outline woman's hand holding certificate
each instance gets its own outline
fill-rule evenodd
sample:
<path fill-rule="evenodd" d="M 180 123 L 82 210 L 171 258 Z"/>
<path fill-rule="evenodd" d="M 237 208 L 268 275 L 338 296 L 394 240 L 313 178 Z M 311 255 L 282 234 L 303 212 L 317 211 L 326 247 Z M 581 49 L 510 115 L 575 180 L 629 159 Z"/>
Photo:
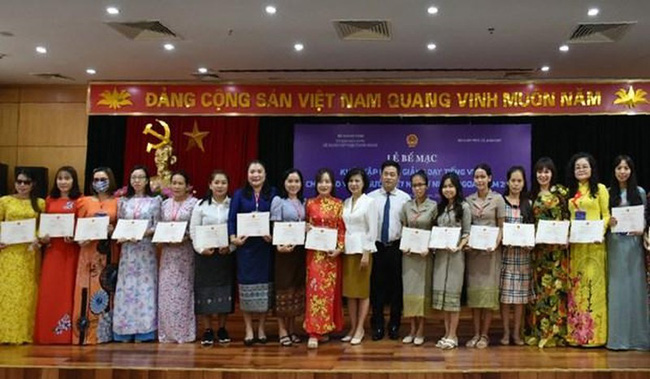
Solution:
<path fill-rule="evenodd" d="M 36 234 L 36 219 L 32 218 L 28 219 L 13 221 L 6 221 L 1 223 L 0 228 L 0 242 L 4 245 L 10 245 L 35 242 Z"/>
<path fill-rule="evenodd" d="M 108 239 L 109 217 L 103 216 L 98 217 L 80 218 L 77 221 L 74 241 L 87 241 Z"/>
<path fill-rule="evenodd" d="M 302 245 L 305 243 L 305 222 L 275 222 L 273 230 L 273 245 L 293 245 L 291 246 Z"/>
<path fill-rule="evenodd" d="M 149 224 L 149 220 L 131 219 L 119 219 L 117 223 L 116 227 L 111 237 L 113 240 L 126 241 L 133 241 L 133 242 L 142 240 L 147 230 Z"/>
<path fill-rule="evenodd" d="M 503 228 L 503 245 L 521 247 L 535 247 L 535 228 L 534 224 L 526 224 L 504 223 Z"/>
<path fill-rule="evenodd" d="M 52 238 L 57 237 L 72 237 L 74 233 L 75 215 L 71 213 L 51 214 L 44 213 L 40 215 L 39 233 L 39 237 L 43 237 L 48 236 Z"/>
<path fill-rule="evenodd" d="M 183 242 L 186 234 L 187 228 L 187 221 L 183 221 L 179 222 L 158 222 L 151 242 L 158 243 L 179 243 Z"/>
<path fill-rule="evenodd" d="M 500 229 L 498 227 L 471 225 L 470 236 L 468 245 L 473 249 L 480 250 L 492 250 L 496 249 L 497 245 L 497 241 Z"/>
<path fill-rule="evenodd" d="M 461 231 L 461 227 L 433 227 L 431 230 L 431 235 L 429 244 L 429 248 L 449 250 L 456 249 L 458 245 L 460 239 Z"/>
<path fill-rule="evenodd" d="M 615 225 L 611 227 L 612 233 L 643 233 L 645 224 L 644 219 L 644 205 L 637 205 L 639 206 L 615 207 L 611 208 L 612 218 L 616 220 Z"/>
<path fill-rule="evenodd" d="M 603 240 L 604 225 L 603 220 L 572 220 L 571 223 L 570 236 L 569 241 L 572 243 L 601 243 Z"/>
<path fill-rule="evenodd" d="M 336 249 L 338 233 L 337 229 L 315 227 L 311 227 L 310 231 L 307 234 L 305 245 L 307 249 L 322 251 L 332 251 Z"/>
<path fill-rule="evenodd" d="M 403 227 L 402 232 L 400 243 L 400 250 L 404 251 L 408 251 L 412 253 L 416 253 L 424 255 L 428 253 L 429 243 L 431 233 L 429 230 L 425 230 L 417 229 L 413 228 Z"/>
<path fill-rule="evenodd" d="M 270 228 L 269 226 L 270 212 L 254 212 L 252 213 L 237 213 L 237 236 L 256 237 L 270 236 Z"/>
<path fill-rule="evenodd" d="M 539 220 L 537 227 L 535 242 L 538 244 L 566 245 L 568 242 L 570 221 L 543 220 Z"/>

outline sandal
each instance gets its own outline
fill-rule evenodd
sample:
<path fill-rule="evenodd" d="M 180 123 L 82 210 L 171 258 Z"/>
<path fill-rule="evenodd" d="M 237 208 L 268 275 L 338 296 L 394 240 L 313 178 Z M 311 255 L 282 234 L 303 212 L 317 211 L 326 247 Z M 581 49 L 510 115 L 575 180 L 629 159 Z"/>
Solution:
<path fill-rule="evenodd" d="M 290 336 L 288 335 L 286 335 L 279 338 L 279 342 L 281 346 L 288 347 L 292 346 L 292 342 Z"/>
<path fill-rule="evenodd" d="M 420 346 L 424 344 L 425 340 L 425 338 L 423 337 L 418 337 L 416 336 L 413 341 L 413 344 L 416 346 Z"/>
<path fill-rule="evenodd" d="M 484 349 L 488 347 L 489 345 L 489 340 L 488 336 L 484 335 L 482 335 L 479 340 L 476 344 L 476 348 L 480 349 Z"/>
<path fill-rule="evenodd" d="M 289 335 L 290 336 L 292 343 L 297 343 L 295 344 L 302 342 L 300 338 L 297 334 L 293 333 Z"/>
<path fill-rule="evenodd" d="M 454 349 L 458 347 L 458 343 L 457 339 L 447 338 L 446 338 L 443 344 L 442 349 L 445 350 L 449 350 Z"/>
<path fill-rule="evenodd" d="M 471 348 L 477 347 L 477 344 L 481 338 L 481 336 L 477 335 L 475 335 L 466 343 L 466 347 Z"/>
<path fill-rule="evenodd" d="M 318 343 L 319 345 L 318 338 L 312 337 L 311 336 L 308 340 L 307 347 L 309 349 L 314 349 L 318 348 Z"/>
<path fill-rule="evenodd" d="M 509 336 L 504 336 L 500 341 L 499 340 L 500 344 L 505 346 L 509 345 L 510 341 L 510 340 Z"/>

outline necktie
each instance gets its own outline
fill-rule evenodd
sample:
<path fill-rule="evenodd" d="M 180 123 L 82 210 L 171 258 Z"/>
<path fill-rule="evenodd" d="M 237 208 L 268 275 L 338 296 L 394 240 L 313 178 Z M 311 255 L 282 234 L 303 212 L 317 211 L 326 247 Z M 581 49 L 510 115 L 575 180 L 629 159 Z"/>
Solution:
<path fill-rule="evenodd" d="M 381 230 L 381 242 L 385 244 L 389 242 L 389 229 L 390 207 L 390 193 L 386 193 L 387 197 L 384 208 L 383 213 L 383 218 Z"/>

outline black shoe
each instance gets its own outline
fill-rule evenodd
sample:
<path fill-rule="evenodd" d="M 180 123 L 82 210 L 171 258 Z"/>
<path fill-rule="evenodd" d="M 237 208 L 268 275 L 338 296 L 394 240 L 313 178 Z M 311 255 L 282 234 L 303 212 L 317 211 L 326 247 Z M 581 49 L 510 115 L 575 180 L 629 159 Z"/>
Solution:
<path fill-rule="evenodd" d="M 393 325 L 389 327 L 389 334 L 388 332 L 389 337 L 391 340 L 395 340 L 399 339 L 399 326 Z"/>
<path fill-rule="evenodd" d="M 373 331 L 372 339 L 373 341 L 377 341 L 383 339 L 385 333 L 384 328 L 378 328 Z"/>
<path fill-rule="evenodd" d="M 253 338 L 249 339 L 244 339 L 244 345 L 248 347 L 252 346 L 254 345 L 256 340 Z"/>
<path fill-rule="evenodd" d="M 214 342 L 214 334 L 213 329 L 210 328 L 206 329 L 202 337 L 201 341 L 201 345 L 204 346 L 212 346 Z"/>
<path fill-rule="evenodd" d="M 228 343 L 232 341 L 231 340 L 227 331 L 224 327 L 220 327 L 217 332 L 218 342 L 222 344 Z"/>

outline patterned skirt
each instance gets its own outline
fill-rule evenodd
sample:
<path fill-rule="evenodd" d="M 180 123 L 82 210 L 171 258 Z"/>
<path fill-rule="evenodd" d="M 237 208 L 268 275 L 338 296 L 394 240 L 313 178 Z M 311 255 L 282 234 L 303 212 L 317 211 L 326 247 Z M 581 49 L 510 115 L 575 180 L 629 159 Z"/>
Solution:
<path fill-rule="evenodd" d="M 531 282 L 532 280 L 530 250 L 514 247 L 504 247 L 502 253 L 502 260 L 500 276 L 500 302 L 506 304 L 526 304 L 533 298 Z"/>

